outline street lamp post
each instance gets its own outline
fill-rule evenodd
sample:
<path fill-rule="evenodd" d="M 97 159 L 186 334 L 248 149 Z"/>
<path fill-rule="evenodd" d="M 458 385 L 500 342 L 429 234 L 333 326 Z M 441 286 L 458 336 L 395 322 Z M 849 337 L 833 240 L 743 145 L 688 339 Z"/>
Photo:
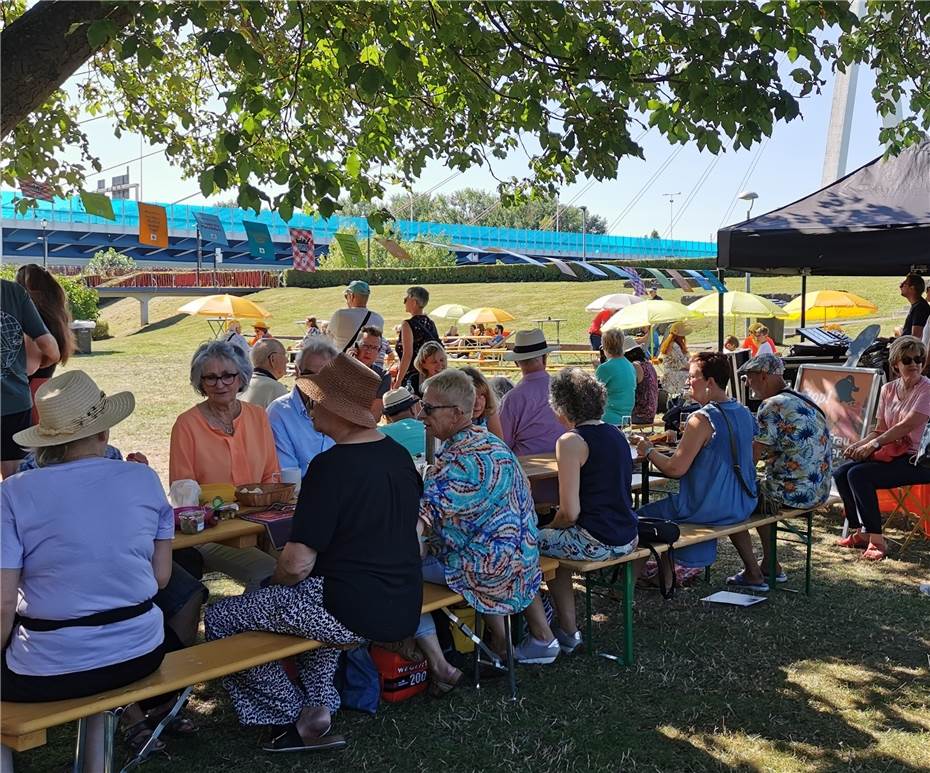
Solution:
<path fill-rule="evenodd" d="M 674 192 L 672 193 L 663 193 L 662 195 L 668 198 L 670 207 L 670 217 L 669 236 L 669 240 L 673 239 L 674 210 L 675 197 L 680 196 L 682 192 Z"/>
<path fill-rule="evenodd" d="M 587 207 L 583 205 L 580 208 L 582 215 L 582 262 L 586 262 L 586 223 Z"/>
<path fill-rule="evenodd" d="M 48 221 L 43 218 L 41 222 L 41 226 L 43 231 L 43 238 L 42 236 L 43 244 L 43 269 L 47 269 L 48 255 L 47 230 Z"/>
<path fill-rule="evenodd" d="M 737 198 L 740 200 L 748 202 L 748 206 L 746 216 L 746 222 L 750 219 L 752 209 L 755 201 L 759 197 L 756 192 L 747 190 L 739 194 Z M 745 290 L 747 293 L 751 292 L 751 274 L 746 271 L 745 280 Z M 749 321 L 747 317 L 744 323 L 745 330 L 748 335 L 748 329 Z"/>

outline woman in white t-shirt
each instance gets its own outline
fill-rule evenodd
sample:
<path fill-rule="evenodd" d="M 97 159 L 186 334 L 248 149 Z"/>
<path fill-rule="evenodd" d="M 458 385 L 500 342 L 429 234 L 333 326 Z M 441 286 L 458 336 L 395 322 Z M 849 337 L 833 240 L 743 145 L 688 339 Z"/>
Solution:
<path fill-rule="evenodd" d="M 875 430 L 845 449 L 844 456 L 851 460 L 834 471 L 834 479 L 844 504 L 845 514 L 852 531 L 848 536 L 838 541 L 839 546 L 849 548 L 865 548 L 862 557 L 868 560 L 882 560 L 888 549 L 882 533 L 877 491 L 907 485 L 930 483 L 930 468 L 911 464 L 911 458 L 916 452 L 930 416 L 930 380 L 921 374 L 927 357 L 927 349 L 920 340 L 912 336 L 902 336 L 892 344 L 889 354 L 890 367 L 899 377 L 886 384 L 881 391 L 877 412 L 878 422 Z M 839 390 L 849 390 L 851 398 L 854 385 L 841 382 L 836 387 L 839 399 L 844 399 Z"/>

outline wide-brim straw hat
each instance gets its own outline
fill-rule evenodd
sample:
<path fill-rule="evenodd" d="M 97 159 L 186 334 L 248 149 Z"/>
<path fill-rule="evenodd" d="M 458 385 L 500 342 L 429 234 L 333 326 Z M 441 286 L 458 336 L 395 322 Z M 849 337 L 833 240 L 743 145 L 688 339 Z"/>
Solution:
<path fill-rule="evenodd" d="M 540 328 L 526 331 L 517 331 L 513 349 L 502 356 L 504 360 L 515 362 L 539 357 L 558 350 L 558 348 L 547 344 L 544 333 Z"/>
<path fill-rule="evenodd" d="M 672 324 L 668 329 L 669 334 L 685 337 L 693 333 L 694 329 L 690 324 L 684 321 L 679 321 Z"/>
<path fill-rule="evenodd" d="M 35 402 L 39 417 L 39 423 L 13 435 L 14 442 L 25 448 L 34 448 L 60 445 L 92 436 L 111 428 L 129 416 L 134 411 L 135 401 L 133 394 L 127 391 L 108 396 L 103 392 L 88 374 L 80 369 L 64 373 L 49 380 L 37 390 Z"/>
<path fill-rule="evenodd" d="M 355 359 L 341 353 L 323 367 L 318 373 L 299 378 L 296 383 L 299 390 L 309 398 L 329 411 L 356 425 L 368 428 L 376 427 L 377 423 L 371 411 L 371 406 L 376 396 L 381 380 L 375 372 Z"/>

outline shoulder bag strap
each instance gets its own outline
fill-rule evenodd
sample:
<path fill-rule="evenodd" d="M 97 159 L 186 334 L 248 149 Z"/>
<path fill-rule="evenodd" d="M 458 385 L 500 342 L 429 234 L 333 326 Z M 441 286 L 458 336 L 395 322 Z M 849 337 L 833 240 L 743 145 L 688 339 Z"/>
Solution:
<path fill-rule="evenodd" d="M 373 313 L 369 309 L 355 332 L 343 349 L 341 353 L 346 353 L 350 347 L 354 345 L 360 332 L 364 328 Z"/>
<path fill-rule="evenodd" d="M 822 409 L 811 399 L 805 395 L 791 388 L 785 388 L 778 394 L 782 394 L 786 393 L 795 396 L 813 407 L 821 416 L 825 418 L 825 415 Z"/>
<path fill-rule="evenodd" d="M 723 418 L 727 428 L 728 435 L 731 452 L 731 457 L 732 465 L 739 483 L 744 492 L 749 496 L 753 498 L 758 498 L 758 492 L 754 492 L 748 485 L 745 480 L 741 467 L 738 461 L 738 455 L 735 438 L 730 422 L 726 414 L 716 402 L 709 403 L 714 406 Z"/>

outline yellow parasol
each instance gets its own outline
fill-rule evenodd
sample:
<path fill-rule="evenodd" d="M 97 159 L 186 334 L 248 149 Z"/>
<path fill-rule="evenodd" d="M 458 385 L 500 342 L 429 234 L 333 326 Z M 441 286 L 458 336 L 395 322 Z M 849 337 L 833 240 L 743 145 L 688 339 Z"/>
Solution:
<path fill-rule="evenodd" d="M 242 297 L 225 294 L 219 294 L 199 298 L 184 305 L 177 310 L 183 313 L 199 316 L 256 319 L 264 319 L 273 316 L 269 312 L 255 302 Z"/>
<path fill-rule="evenodd" d="M 786 318 L 788 313 L 771 301 L 761 296 L 741 291 L 729 291 L 723 294 L 724 317 L 728 318 L 741 317 L 753 318 L 766 317 Z M 706 317 L 714 317 L 718 316 L 719 293 L 711 293 L 689 304 L 687 308 L 700 313 Z"/>
<path fill-rule="evenodd" d="M 469 311 L 469 307 L 458 304 L 443 304 L 429 313 L 429 316 L 440 319 L 458 319 Z"/>
<path fill-rule="evenodd" d="M 687 319 L 700 319 L 703 315 L 677 302 L 661 300 L 649 300 L 626 307 L 617 312 L 602 327 L 602 331 L 613 329 L 629 330 L 674 322 Z"/>
<path fill-rule="evenodd" d="M 489 307 L 478 307 L 470 310 L 458 319 L 458 324 L 475 324 L 502 323 L 514 320 L 516 318 L 508 312 L 499 308 Z"/>
<path fill-rule="evenodd" d="M 817 321 L 824 322 L 831 320 L 843 319 L 867 316 L 877 312 L 877 306 L 870 301 L 847 291 L 831 290 L 819 290 L 810 292 L 803 296 L 806 310 L 805 315 L 806 322 Z M 784 309 L 790 319 L 799 319 L 801 314 L 801 307 L 802 295 L 787 303 Z"/>

